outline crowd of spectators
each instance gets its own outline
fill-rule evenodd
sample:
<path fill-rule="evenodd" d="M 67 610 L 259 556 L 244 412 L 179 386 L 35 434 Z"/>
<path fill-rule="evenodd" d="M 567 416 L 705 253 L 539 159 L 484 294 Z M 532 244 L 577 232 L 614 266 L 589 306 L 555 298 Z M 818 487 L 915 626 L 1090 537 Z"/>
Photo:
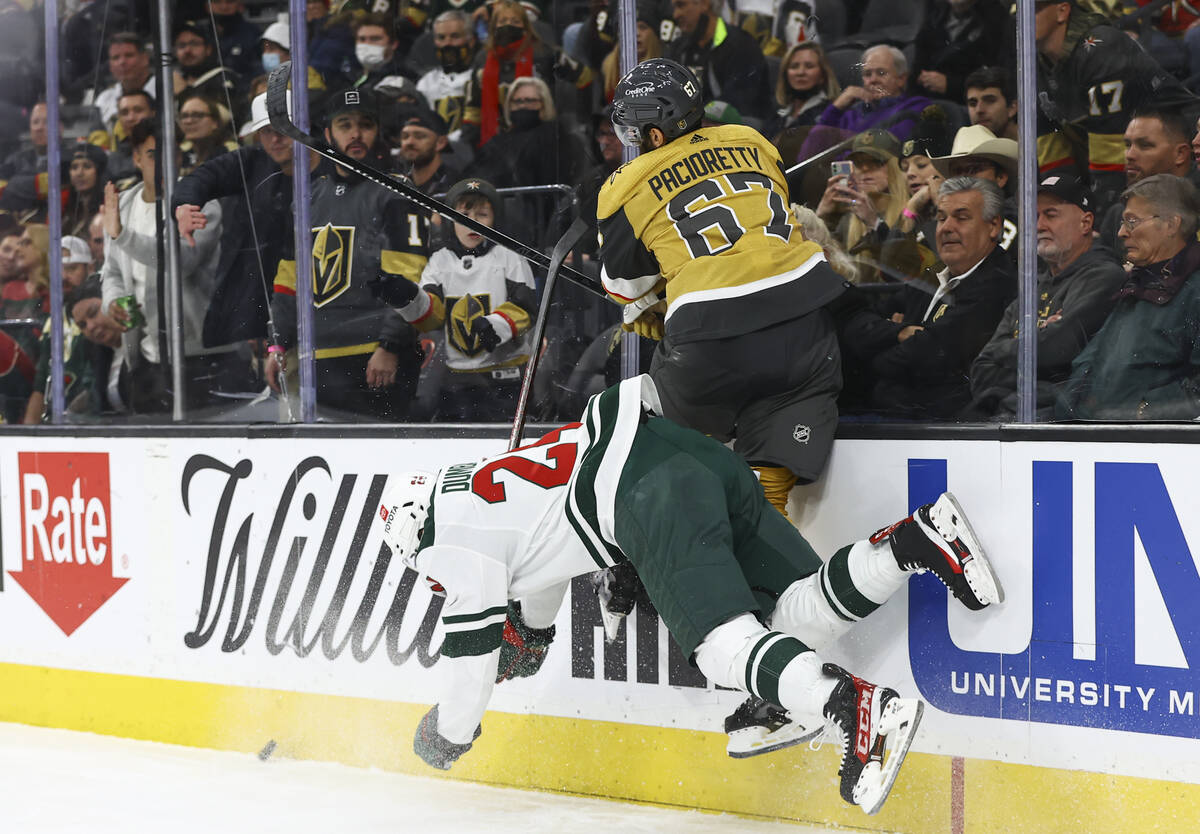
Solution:
<path fill-rule="evenodd" d="M 1017 414 L 1018 284 L 1037 283 L 1037 412 L 1043 419 L 1186 420 L 1200 418 L 1199 196 L 1200 22 L 1097 0 L 1036 2 L 1038 181 L 1036 275 L 1017 275 L 1017 62 L 1012 4 L 994 0 L 912 0 L 899 21 L 890 0 L 784 0 L 745 8 L 715 0 L 638 0 L 637 58 L 670 57 L 693 69 L 703 83 L 707 124 L 745 124 L 762 132 L 777 148 L 788 174 L 795 222 L 854 288 L 837 317 L 843 358 L 842 414 L 850 419 L 1009 420 Z M 263 94 L 267 74 L 292 57 L 286 2 L 276 0 L 180 0 L 169 27 L 172 113 L 161 113 L 150 3 L 140 0 L 76 0 L 61 22 L 61 125 L 48 125 L 40 50 L 41 2 L 0 1 L 0 183 L 0 408 L 7 423 L 47 419 L 51 316 L 62 318 L 67 410 L 73 419 L 162 419 L 175 397 L 162 277 L 167 233 L 179 233 L 185 405 L 197 419 L 253 420 L 297 417 L 296 262 L 291 194 L 295 165 L 311 171 L 318 414 L 330 420 L 491 421 L 510 416 L 524 365 L 536 350 L 543 354 L 532 405 L 535 418 L 571 418 L 584 396 L 620 375 L 620 311 L 583 291 L 560 284 L 545 344 L 529 342 L 544 275 L 514 254 L 312 154 L 294 158 L 293 144 L 270 127 Z M 597 191 L 622 160 L 607 108 L 620 73 L 616 1 L 309 0 L 306 5 L 307 99 L 314 129 L 347 155 L 398 176 L 483 223 L 548 251 L 576 214 L 594 220 Z M 53 141 L 61 150 L 62 249 L 49 252 L 47 154 Z M 595 235 L 587 235 L 572 257 L 574 269 L 597 276 Z M 49 309 L 49 263 L 62 257 L 64 308 Z M 170 207 L 161 206 L 166 154 L 179 172 Z M 175 119 L 176 148 L 161 146 L 163 116 Z"/>

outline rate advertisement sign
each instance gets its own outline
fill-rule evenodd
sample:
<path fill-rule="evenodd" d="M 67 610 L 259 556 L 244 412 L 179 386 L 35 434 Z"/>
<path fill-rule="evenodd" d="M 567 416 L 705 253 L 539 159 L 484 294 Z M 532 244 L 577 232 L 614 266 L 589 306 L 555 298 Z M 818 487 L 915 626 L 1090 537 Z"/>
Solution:
<path fill-rule="evenodd" d="M 113 573 L 112 497 L 110 487 L 110 457 L 108 453 L 20 452 L 17 456 L 17 474 L 19 482 L 20 562 L 9 575 L 64 634 L 70 636 L 129 580 Z"/>

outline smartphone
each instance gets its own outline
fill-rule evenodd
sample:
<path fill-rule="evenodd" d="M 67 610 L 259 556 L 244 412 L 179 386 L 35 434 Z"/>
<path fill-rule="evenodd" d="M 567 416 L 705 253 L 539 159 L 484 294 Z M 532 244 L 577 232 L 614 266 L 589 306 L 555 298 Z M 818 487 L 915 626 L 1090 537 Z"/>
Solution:
<path fill-rule="evenodd" d="M 844 161 L 835 161 L 831 163 L 830 168 L 832 177 L 842 176 L 848 179 L 853 175 L 853 162 L 846 160 Z"/>

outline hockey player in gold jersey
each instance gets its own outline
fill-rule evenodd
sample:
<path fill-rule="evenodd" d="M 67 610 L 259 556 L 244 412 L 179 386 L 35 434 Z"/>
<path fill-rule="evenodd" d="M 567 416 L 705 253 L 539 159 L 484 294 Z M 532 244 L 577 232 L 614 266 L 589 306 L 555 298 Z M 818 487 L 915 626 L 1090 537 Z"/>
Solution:
<path fill-rule="evenodd" d="M 841 361 L 833 320 L 825 306 L 843 294 L 848 284 L 827 265 L 820 246 L 806 239 L 791 222 L 787 182 L 778 152 L 758 131 L 738 124 L 702 128 L 701 84 L 690 70 L 669 59 L 650 59 L 633 68 L 616 86 L 612 123 L 622 142 L 643 152 L 613 173 L 601 189 L 598 207 L 603 283 L 608 293 L 625 306 L 625 328 L 661 340 L 650 367 L 666 418 L 726 442 L 755 469 L 767 500 L 784 514 L 792 485 L 816 481 L 826 464 L 838 420 L 836 400 L 842 386 Z M 752 695 L 726 722 L 732 756 L 743 755 L 736 730 L 756 726 L 775 736 L 800 731 L 767 701 Z M 627 567 L 607 570 L 598 588 L 605 613 L 627 613 L 636 581 Z"/>
<path fill-rule="evenodd" d="M 621 141 L 641 148 L 643 154 L 616 170 L 600 191 L 598 212 L 603 283 L 609 294 L 624 305 L 627 330 L 662 338 L 649 370 L 662 396 L 666 417 L 724 441 L 733 439 L 734 449 L 756 469 L 768 500 L 783 513 L 792 485 L 817 479 L 826 463 L 837 422 L 836 398 L 841 388 L 840 356 L 831 316 L 822 308 L 845 291 L 846 284 L 826 263 L 821 249 L 791 223 L 787 183 L 777 150 L 756 130 L 735 124 L 700 129 L 702 110 L 700 84 L 690 70 L 668 59 L 651 59 L 635 67 L 617 84 L 612 119 Z"/>

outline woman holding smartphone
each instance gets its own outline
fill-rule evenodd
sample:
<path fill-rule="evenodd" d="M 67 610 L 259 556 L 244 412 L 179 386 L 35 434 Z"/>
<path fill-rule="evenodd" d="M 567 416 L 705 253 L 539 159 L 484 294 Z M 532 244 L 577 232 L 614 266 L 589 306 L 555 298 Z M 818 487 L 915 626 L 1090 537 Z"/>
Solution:
<path fill-rule="evenodd" d="M 835 237 L 858 262 L 858 284 L 874 280 L 878 271 L 878 254 L 881 246 L 899 220 L 909 198 L 907 186 L 898 164 L 900 144 L 894 135 L 883 129 L 871 129 L 860 134 L 854 139 L 848 161 L 831 163 L 831 175 L 816 212 L 833 231 Z"/>

